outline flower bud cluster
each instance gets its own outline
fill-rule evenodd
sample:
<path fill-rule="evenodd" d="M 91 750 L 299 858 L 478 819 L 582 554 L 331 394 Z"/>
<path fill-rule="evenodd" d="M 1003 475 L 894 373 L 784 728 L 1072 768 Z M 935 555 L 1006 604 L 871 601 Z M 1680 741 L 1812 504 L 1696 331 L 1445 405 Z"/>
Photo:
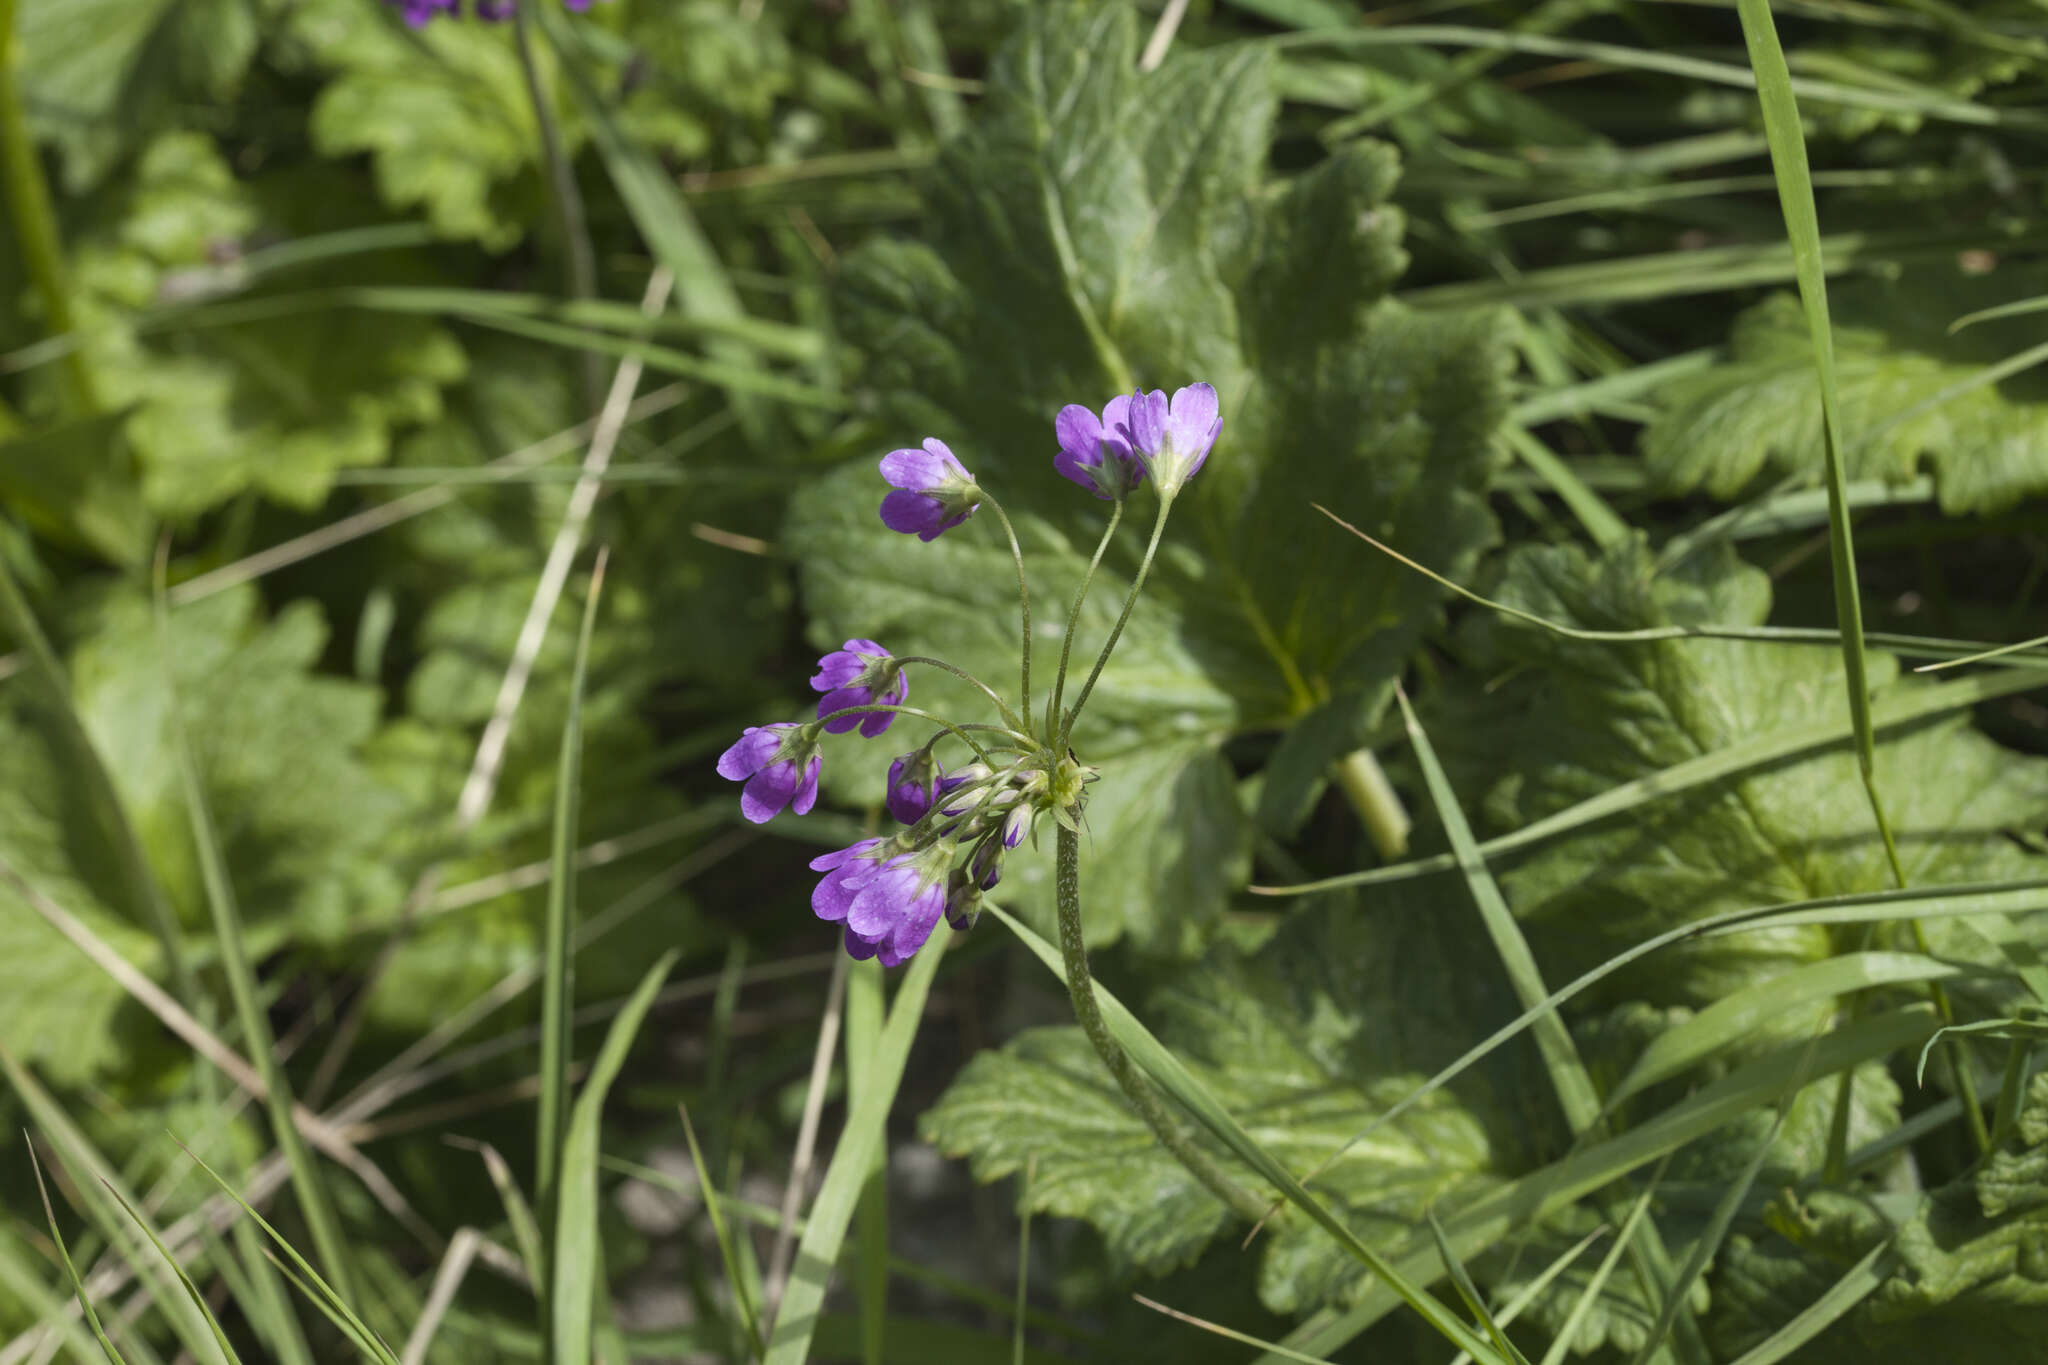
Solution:
<path fill-rule="evenodd" d="M 810 685 L 821 694 L 814 719 L 750 727 L 718 760 L 719 775 L 743 783 L 741 813 L 758 824 L 784 811 L 807 814 L 815 802 L 825 732 L 878 737 L 903 713 L 937 720 L 942 729 L 922 746 L 891 761 L 884 807 L 903 828 L 820 855 L 809 866 L 824 874 L 811 896 L 815 915 L 841 925 L 848 954 L 896 967 L 924 945 L 942 915 L 957 929 L 972 927 L 984 893 L 1000 882 L 1004 857 L 1030 834 L 1041 813 L 1074 830 L 1095 770 L 1079 763 L 1063 743 L 1088 689 L 1063 718 L 1049 705 L 1043 735 L 979 680 L 936 660 L 899 659 L 874 640 L 853 638 L 820 659 Z M 1159 390 L 1112 398 L 1099 414 L 1075 404 L 1061 410 L 1055 423 L 1057 472 L 1118 506 L 1148 479 L 1160 492 L 1161 511 L 1200 468 L 1221 429 L 1216 393 L 1205 383 L 1166 395 Z M 889 529 L 929 542 L 971 518 L 987 502 L 1002 521 L 1017 556 L 1027 650 L 1029 609 L 1021 552 L 1004 512 L 944 443 L 934 438 L 883 457 L 879 468 L 891 488 L 879 510 Z M 955 724 L 908 708 L 907 663 L 936 666 L 972 681 L 1001 708 L 1006 724 Z M 948 773 L 934 750 L 948 738 L 972 748 L 976 759 Z M 399 0 L 412 10 L 453 9 L 460 0 Z M 1029 654 L 1023 663 L 1023 711 L 1029 713 Z M 1098 671 L 1116 642 L 1114 631 L 1095 667 Z M 1068 632 L 1080 614 L 1077 597 Z"/>

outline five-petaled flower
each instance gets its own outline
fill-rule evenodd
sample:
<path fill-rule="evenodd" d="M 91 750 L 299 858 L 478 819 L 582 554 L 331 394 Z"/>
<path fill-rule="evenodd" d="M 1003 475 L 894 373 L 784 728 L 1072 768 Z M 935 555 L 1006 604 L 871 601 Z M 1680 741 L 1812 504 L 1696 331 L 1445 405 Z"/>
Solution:
<path fill-rule="evenodd" d="M 810 686 L 823 694 L 816 712 L 820 720 L 834 712 L 856 707 L 901 705 L 907 697 L 907 682 L 902 667 L 881 644 L 865 639 L 849 639 L 840 650 L 822 656 Z M 894 711 L 882 710 L 863 715 L 847 714 L 823 723 L 828 733 L 844 733 L 858 726 L 863 737 L 874 738 L 887 729 L 897 716 Z"/>
<path fill-rule="evenodd" d="M 1055 471 L 1106 500 L 1125 498 L 1144 477 L 1144 468 L 1133 453 L 1128 422 L 1133 399 L 1128 394 L 1111 398 L 1099 417 L 1089 408 L 1073 403 L 1061 409 L 1055 420 L 1055 432 L 1061 451 L 1054 459 Z"/>
<path fill-rule="evenodd" d="M 1162 390 L 1133 395 L 1127 421 L 1131 446 L 1163 498 L 1171 498 L 1200 469 L 1222 428 L 1217 393 L 1208 383 L 1199 383 L 1178 389 L 1169 402 Z"/>
<path fill-rule="evenodd" d="M 886 967 L 898 966 L 923 946 L 947 905 L 947 874 L 952 850 L 943 845 L 920 851 L 894 852 L 895 840 L 867 839 L 811 860 L 811 868 L 828 873 L 813 892 L 812 906 L 819 919 L 844 923 L 844 943 L 849 954 L 859 960 L 877 956 Z"/>
<path fill-rule="evenodd" d="M 798 815 L 807 814 L 814 806 L 822 757 L 817 746 L 815 726 L 803 726 L 792 723 L 774 723 L 766 726 L 746 728 L 739 740 L 722 754 L 716 768 L 721 777 L 746 783 L 741 796 L 741 812 L 750 821 L 763 824 L 788 806 Z"/>
<path fill-rule="evenodd" d="M 880 461 L 880 473 L 896 489 L 885 496 L 880 506 L 880 518 L 892 531 L 916 535 L 926 543 L 967 519 L 979 507 L 980 491 L 971 475 L 942 441 L 927 437 L 920 450 L 904 449 L 891 452 Z"/>

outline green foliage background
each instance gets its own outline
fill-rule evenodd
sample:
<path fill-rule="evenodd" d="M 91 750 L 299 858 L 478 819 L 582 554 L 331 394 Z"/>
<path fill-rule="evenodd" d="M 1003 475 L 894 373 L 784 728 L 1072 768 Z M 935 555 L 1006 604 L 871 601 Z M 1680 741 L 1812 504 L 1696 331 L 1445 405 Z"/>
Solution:
<path fill-rule="evenodd" d="M 1450 1302 L 1449 1258 L 1530 1361 L 2021 1360 L 2048 1336 L 2048 1079 L 2032 1074 L 2043 1011 L 2048 751 L 2030 647 L 1944 679 L 1911 668 L 2041 633 L 2048 411 L 2039 370 L 2048 53 L 2033 5 L 1780 5 L 1822 227 L 1877 734 L 1867 792 L 1851 736 L 1830 586 L 1825 414 L 1741 29 L 1730 7 L 1568 0 L 1423 13 L 1314 0 L 1025 4 L 988 0 L 609 0 L 581 14 L 527 0 L 517 25 L 448 16 L 414 30 L 383 0 L 0 0 L 0 773 L 0 1113 L 53 1172 L 49 1222 L 21 1143 L 0 1171 L 0 1361 L 91 1353 L 56 1233 L 111 1317 L 131 1263 L 147 1296 L 113 1333 L 125 1359 L 229 1358 L 104 1191 L 131 1192 L 159 1230 L 209 1205 L 181 1143 L 245 1190 L 286 1164 L 261 1112 L 191 1042 L 268 1057 L 233 984 L 246 959 L 289 1092 L 330 1123 L 321 1153 L 365 1332 L 451 1362 L 539 1357 L 574 1314 L 473 1142 L 491 1143 L 595 1293 L 597 1356 L 751 1360 L 775 1239 L 733 1242 L 749 1174 L 785 1179 L 816 1101 L 829 1142 L 884 1058 L 879 977 L 836 965 L 803 861 L 877 827 L 887 759 L 924 736 L 829 740 L 820 812 L 753 830 L 710 767 L 741 727 L 800 715 L 814 657 L 857 635 L 1013 683 L 1015 571 L 985 516 L 927 546 L 880 525 L 877 457 L 937 435 L 1005 502 L 1030 568 L 1040 697 L 1106 508 L 1051 471 L 1059 407 L 1206 380 L 1226 418 L 1073 742 L 1095 767 L 1080 870 L 1097 972 L 1248 1135 L 1369 1244 Z M 842 1359 L 1281 1359 L 1129 1303 L 1132 1288 L 1310 1359 L 1437 1359 L 1447 1348 L 1298 1206 L 1250 1230 L 1153 1139 L 1011 931 L 989 920 L 948 943 L 883 1139 L 959 1159 L 937 1197 L 869 1187 L 833 1306 L 796 1350 Z M 246 1224 L 176 1245 L 240 1359 L 381 1359 L 348 1324 L 291 1306 Z M 596 1068 L 560 1205 L 533 1117 L 538 979 L 585 1006 L 569 1050 Z M 1083 660 L 1117 617 L 1155 502 L 1141 491 L 1078 619 Z M 1556 1055 L 1509 1025 L 1586 973 L 1558 1014 L 1607 1111 L 1575 1124 Z M 1051 851 L 1023 848 L 995 899 L 1054 938 Z M 620 367 L 642 370 L 593 506 L 575 476 Z M 1394 702 L 1411 695 L 1465 819 L 1442 819 Z M 438 1318 L 427 1293 L 459 1228 L 494 1248 Z M 285 1239 L 319 1260 L 320 1202 L 297 1185 L 266 1204 Z M 582 758 L 574 885 L 555 829 L 564 731 Z M 924 668 L 912 700 L 945 715 L 991 720 L 973 688 Z M 846 1050 L 811 1082 L 820 1005 L 845 998 Z M 572 970 L 542 949 L 552 887 L 581 935 Z M 1196 1139 L 1260 1198 L 1284 1193 L 1208 1131 Z M 619 1211 L 679 1181 L 692 1202 L 663 1224 Z M 1367 833 L 1390 799 L 1414 817 L 1405 848 Z M 1010 1297 L 1021 1254 L 1034 1317 L 1012 1340 Z M 678 1175 L 677 1102 L 705 1143 Z M 1500 949 L 1497 895 L 1533 966 Z M 598 598 L 587 657 L 573 623 Z"/>

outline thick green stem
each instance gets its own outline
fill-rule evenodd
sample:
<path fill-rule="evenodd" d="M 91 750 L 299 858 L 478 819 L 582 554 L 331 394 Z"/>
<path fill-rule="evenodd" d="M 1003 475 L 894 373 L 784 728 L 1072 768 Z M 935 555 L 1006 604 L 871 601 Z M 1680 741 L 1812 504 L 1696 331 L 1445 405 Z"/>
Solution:
<path fill-rule="evenodd" d="M 1057 834 L 1056 879 L 1059 930 L 1068 988 L 1078 1023 L 1128 1099 L 1170 1154 L 1232 1211 L 1249 1220 L 1258 1221 L 1267 1213 L 1265 1203 L 1230 1179 L 1210 1155 L 1192 1142 L 1112 1035 L 1095 997 L 1082 929 L 1078 870 L 1079 836 L 1062 823 Z"/>
<path fill-rule="evenodd" d="M 1113 504 L 1111 517 L 1076 591 L 1063 639 L 1053 692 L 1046 714 L 1045 730 L 1048 737 L 1056 735 L 1073 638 L 1078 626 L 1079 614 L 1091 586 L 1094 575 L 1119 524 L 1125 501 L 1120 497 Z"/>
<path fill-rule="evenodd" d="M 1021 683 L 1021 710 L 1027 721 L 1031 711 L 1031 658 L 1032 650 L 1031 615 L 1028 582 L 1020 545 L 1012 524 L 998 501 L 983 488 L 981 496 L 1002 524 L 1015 562 L 1020 592 L 1021 638 L 1020 661 Z"/>
<path fill-rule="evenodd" d="M 1172 507 L 1172 498 L 1161 498 L 1156 520 L 1142 560 L 1119 615 L 1071 709 L 1067 712 L 1053 746 L 1055 752 L 1063 752 L 1067 746 L 1075 722 L 1121 636 L 1147 578 Z"/>
<path fill-rule="evenodd" d="M 1405 855 L 1413 821 L 1370 748 L 1360 748 L 1333 764 L 1333 775 L 1353 807 L 1382 858 L 1392 860 Z"/>
<path fill-rule="evenodd" d="M 51 197 L 26 119 L 18 78 L 22 58 L 15 37 L 17 0 L 0 0 L 0 163 L 4 163 L 5 188 L 14 235 L 43 309 L 46 329 L 53 338 L 74 331 L 70 289 Z M 96 392 L 82 348 L 73 345 L 64 360 L 75 409 L 82 414 L 96 409 Z"/>

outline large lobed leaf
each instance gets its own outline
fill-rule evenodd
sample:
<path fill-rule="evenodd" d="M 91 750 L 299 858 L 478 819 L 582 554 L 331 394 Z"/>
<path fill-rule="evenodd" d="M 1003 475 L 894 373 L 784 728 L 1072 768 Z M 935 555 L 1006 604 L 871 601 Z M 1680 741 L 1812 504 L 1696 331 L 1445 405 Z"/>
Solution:
<path fill-rule="evenodd" d="M 1495 1174 L 1516 1164 L 1522 1120 L 1535 1111 L 1509 1064 L 1485 1068 L 1457 1091 L 1441 1090 L 1356 1145 L 1345 1144 L 1461 1049 L 1464 1031 L 1503 1014 L 1498 982 L 1460 959 L 1455 935 L 1416 906 L 1408 913 L 1369 916 L 1349 901 L 1292 919 L 1263 949 L 1247 957 L 1219 954 L 1180 975 L 1154 999 L 1161 1037 L 1275 1158 L 1304 1175 L 1335 1155 L 1313 1186 L 1377 1245 L 1416 1226 L 1429 1205 L 1489 1187 Z M 1227 1210 L 1167 1154 L 1131 1110 L 1077 1028 L 1030 1030 L 1002 1050 L 978 1055 L 923 1121 L 923 1133 L 945 1151 L 971 1156 L 976 1176 L 987 1181 L 1033 1168 L 1024 1202 L 1033 1209 L 1088 1219 L 1120 1262 L 1158 1272 L 1193 1258 L 1227 1223 Z M 1281 1216 L 1263 1240 L 1260 1297 L 1276 1311 L 1301 1311 L 1357 1284 L 1357 1265 L 1306 1219 Z M 1239 1181 L 1260 1189 L 1249 1169 L 1235 1168 Z M 1231 1167 L 1235 1160 L 1217 1146 L 1216 1159 Z"/>
<path fill-rule="evenodd" d="M 1475 783 L 1487 783 L 1483 809 L 1501 829 L 1521 826 L 1600 792 L 1759 734 L 1820 729 L 1842 718 L 1840 654 L 1817 646 L 1700 639 L 1623 644 L 1570 640 L 1519 624 L 1492 629 L 1477 661 L 1489 670 L 1526 669 L 1516 684 L 1482 698 L 1464 724 L 1442 727 Z M 1669 797 L 1549 841 L 1499 874 L 1554 980 L 1564 980 L 1653 933 L 1717 912 L 1890 887 L 1891 877 L 1852 754 L 1844 744 Z M 1947 716 L 1885 733 L 1876 752 L 1877 781 L 1910 886 L 2040 876 L 2041 861 L 2007 836 L 2048 818 L 2048 761 L 2008 752 L 1974 729 L 1965 716 Z M 1766 576 L 1725 553 L 1697 556 L 1662 578 L 1637 542 L 1594 562 L 1576 550 L 1525 548 L 1510 556 L 1499 596 L 1517 607 L 1566 625 L 1617 631 L 1676 624 L 1740 626 L 1763 623 L 1771 601 Z M 1768 973 L 1828 955 L 1838 946 L 1825 930 L 1808 926 L 1686 943 L 1614 979 L 1609 992 L 1665 1004 L 1704 1005 Z M 1870 671 L 1880 697 L 1932 685 L 1899 677 L 1895 659 L 1874 653 Z M 1982 959 L 1968 935 L 1929 925 L 1939 950 Z"/>
<path fill-rule="evenodd" d="M 878 242 L 848 257 L 840 297 L 845 332 L 866 353 L 866 381 L 894 447 L 939 435 L 1010 509 L 1026 546 L 1038 610 L 1037 693 L 1049 686 L 1063 615 L 1107 508 L 1052 472 L 1052 417 L 1067 402 L 1099 407 L 1118 391 L 1210 381 L 1222 395 L 1224 435 L 1170 527 L 1162 560 L 1076 739 L 1080 756 L 1106 773 L 1094 792 L 1082 875 L 1092 934 L 1183 955 L 1197 949 L 1246 871 L 1249 823 L 1220 746 L 1245 730 L 1285 728 L 1335 694 L 1377 711 L 1396 668 L 1430 621 L 1438 590 L 1362 554 L 1312 512 L 1316 500 L 1460 570 L 1495 533 L 1481 498 L 1501 403 L 1507 322 L 1500 315 L 1415 316 L 1383 298 L 1403 266 L 1390 150 L 1356 145 L 1289 181 L 1265 169 L 1276 104 L 1268 55 L 1257 45 L 1175 53 L 1155 72 L 1139 75 L 1134 17 L 1125 6 L 1054 5 L 1035 10 L 994 62 L 982 121 L 947 148 L 929 188 L 931 229 L 922 242 Z M 899 653 L 936 653 L 1007 689 L 1016 673 L 1014 571 L 990 528 L 971 524 L 926 547 L 882 528 L 872 457 L 798 492 L 790 524 L 819 644 L 872 635 Z M 1113 619 L 1155 505 L 1142 491 L 1096 585 L 1075 649 L 1082 670 Z M 844 796 L 871 797 L 880 789 L 880 755 L 854 775 L 836 754 L 827 772 Z M 1047 916 L 1050 877 L 1016 873 L 1021 910 Z M 1333 748 L 1294 768 L 1297 788 L 1313 787 Z M 935 681 L 924 696 L 969 698 Z"/>
<path fill-rule="evenodd" d="M 1831 291 L 1837 383 L 1850 424 L 1842 452 L 1846 478 L 1904 481 L 1923 471 L 1934 474 L 1944 511 L 1994 511 L 2048 489 L 2048 385 L 2037 368 L 1982 384 L 1983 369 L 2039 343 L 2039 330 L 2028 317 L 1984 323 L 1950 335 L 1948 325 L 1970 312 L 2039 293 L 2040 273 L 2005 269 L 1978 276 L 1929 267 L 1894 280 L 1862 279 Z M 1743 314 L 1734 326 L 1728 361 L 1667 385 L 1659 414 L 1643 435 L 1644 450 L 1658 478 L 1672 491 L 1702 490 L 1730 499 L 1761 478 L 1817 477 L 1823 458 L 1821 414 L 1808 329 L 1795 296 L 1773 294 Z"/>
<path fill-rule="evenodd" d="M 383 462 L 395 430 L 440 417 L 442 388 L 465 374 L 466 357 L 451 333 L 430 318 L 375 314 L 328 305 L 281 310 L 276 316 L 165 327 L 164 307 L 235 276 L 219 267 L 264 238 L 300 236 L 359 223 L 362 208 L 289 173 L 254 183 L 238 182 L 212 139 L 198 132 L 173 132 L 155 139 L 139 158 L 132 181 L 75 254 L 80 329 L 85 333 L 85 357 L 107 405 L 127 412 L 121 430 L 139 466 L 145 502 L 164 515 L 186 518 L 250 488 L 284 504 L 311 508 L 326 497 L 337 469 Z M 405 278 L 405 266 L 387 257 L 368 264 L 356 259 L 290 277 L 288 289 Z"/>

